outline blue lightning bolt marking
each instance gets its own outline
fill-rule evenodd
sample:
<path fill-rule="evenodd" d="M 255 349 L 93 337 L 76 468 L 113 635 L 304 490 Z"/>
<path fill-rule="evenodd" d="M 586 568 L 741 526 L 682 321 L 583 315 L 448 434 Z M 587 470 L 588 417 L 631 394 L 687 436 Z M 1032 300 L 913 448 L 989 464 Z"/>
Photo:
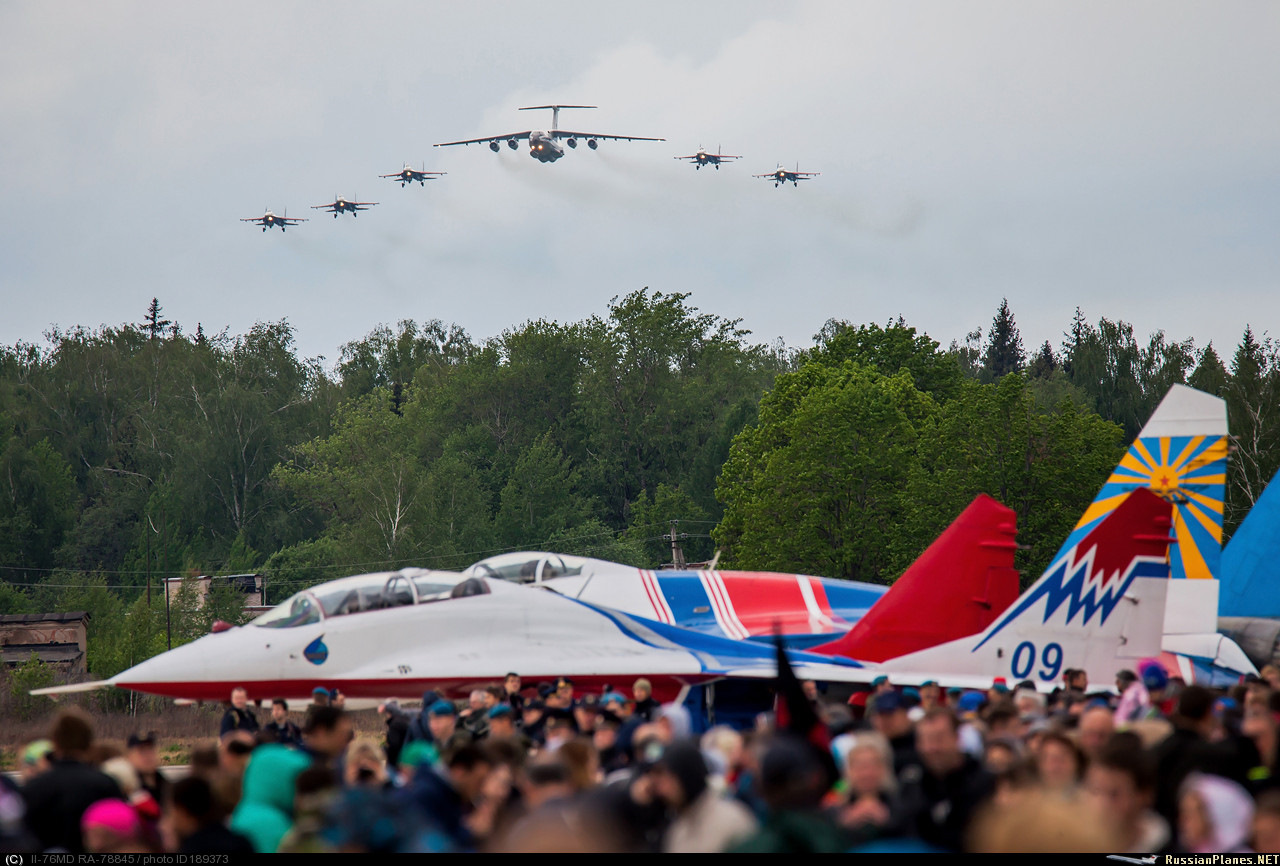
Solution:
<path fill-rule="evenodd" d="M 1092 555 L 1075 564 L 1069 555 L 1062 559 L 1016 607 L 1006 614 L 972 651 L 976 651 L 1009 624 L 1042 598 L 1046 598 L 1046 608 L 1042 622 L 1046 623 L 1064 602 L 1068 603 L 1066 622 L 1068 625 L 1083 610 L 1080 626 L 1086 626 L 1095 614 L 1100 612 L 1099 625 L 1104 624 L 1135 578 L 1140 577 L 1167 577 L 1167 567 L 1165 563 L 1146 557 L 1135 557 L 1120 579 L 1110 583 L 1099 598 L 1097 583 L 1085 591 L 1084 586 L 1091 570 Z"/>

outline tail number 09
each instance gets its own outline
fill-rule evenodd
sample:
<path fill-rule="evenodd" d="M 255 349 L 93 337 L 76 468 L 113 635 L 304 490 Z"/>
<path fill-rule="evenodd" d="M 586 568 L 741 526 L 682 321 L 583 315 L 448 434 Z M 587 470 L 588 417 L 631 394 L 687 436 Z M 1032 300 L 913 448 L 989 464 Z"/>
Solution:
<path fill-rule="evenodd" d="M 1056 680 L 1062 668 L 1064 652 L 1060 644 L 1054 642 L 1044 646 L 1042 652 L 1038 653 L 1035 645 L 1029 641 L 1024 641 L 1017 646 L 1011 660 L 1011 672 L 1014 678 L 1021 680 L 1029 678 L 1039 656 L 1040 668 L 1036 673 L 1039 679 L 1046 682 Z"/>

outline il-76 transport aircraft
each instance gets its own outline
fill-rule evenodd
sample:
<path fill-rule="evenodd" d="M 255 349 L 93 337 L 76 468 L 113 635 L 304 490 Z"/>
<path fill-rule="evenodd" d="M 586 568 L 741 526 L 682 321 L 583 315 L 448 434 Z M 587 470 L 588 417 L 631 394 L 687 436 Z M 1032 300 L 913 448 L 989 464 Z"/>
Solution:
<path fill-rule="evenodd" d="M 579 139 L 584 140 L 591 150 L 597 149 L 599 140 L 652 141 L 662 141 L 666 139 L 645 137 L 582 132 L 559 129 L 558 117 L 561 109 L 588 109 L 596 106 L 576 105 L 542 105 L 519 108 L 519 110 L 536 110 L 549 109 L 553 111 L 551 128 L 544 130 L 528 130 L 466 140 L 453 141 L 434 145 L 438 147 L 487 143 L 493 152 L 500 153 L 500 145 L 505 142 L 512 151 L 518 149 L 520 141 L 528 141 L 529 155 L 543 163 L 552 163 L 564 156 L 566 152 L 560 142 L 564 141 L 570 149 L 576 148 Z"/>
<path fill-rule="evenodd" d="M 224 628 L 133 667 L 106 681 L 36 690 L 41 695 L 117 687 L 186 699 L 222 701 L 234 686 L 243 686 L 251 699 L 306 699 L 316 686 L 337 688 L 352 698 L 414 698 L 430 688 L 460 696 L 515 669 L 529 679 L 569 676 L 587 690 L 647 676 L 658 699 L 674 699 L 687 687 L 725 679 L 771 680 L 776 674 L 775 649 L 767 643 L 712 636 L 562 595 L 543 586 L 441 572 L 409 570 L 341 579 L 300 592 L 245 626 Z M 887 671 L 902 683 L 936 680 L 947 685 L 987 687 L 996 676 L 1031 679 L 1048 689 L 1066 666 L 1084 668 L 1092 682 L 1109 682 L 1117 671 L 1159 651 L 1169 570 L 1167 558 L 1172 506 L 1146 489 L 1138 489 L 1054 561 L 1037 583 L 989 627 L 943 644 L 873 662 L 851 656 L 857 641 L 852 633 L 810 652 L 791 650 L 788 655 L 799 677 L 830 682 L 866 682 Z M 899 611 L 883 619 L 884 628 L 909 635 L 917 618 L 913 611 Z"/>

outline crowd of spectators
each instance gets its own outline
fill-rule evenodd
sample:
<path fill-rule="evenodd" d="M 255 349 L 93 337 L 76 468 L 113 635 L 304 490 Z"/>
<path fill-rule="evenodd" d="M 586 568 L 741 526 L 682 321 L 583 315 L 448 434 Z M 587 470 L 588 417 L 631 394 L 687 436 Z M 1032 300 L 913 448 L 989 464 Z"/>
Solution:
<path fill-rule="evenodd" d="M 1179 853 L 1280 852 L 1280 672 L 1272 668 L 1224 690 L 1185 685 L 1152 659 L 1100 689 L 1073 670 L 1050 692 L 997 680 L 985 691 L 945 689 L 935 682 L 907 688 L 883 678 L 846 698 L 808 684 L 745 732 L 718 725 L 702 732 L 685 705 L 656 702 L 649 682 L 582 694 L 568 678 L 527 686 L 516 673 L 459 701 L 428 691 L 415 712 L 390 701 L 379 708 L 383 737 L 357 737 L 342 694 L 321 689 L 298 722 L 282 700 L 257 710 L 235 689 L 215 743 L 192 751 L 187 775 L 173 782 L 162 776 L 155 734 L 136 734 L 122 751 L 98 744 L 87 718 L 73 709 L 58 714 L 48 737 L 21 751 L 20 782 L 0 785 L 0 846 L 7 852 L 235 854 L 257 852 L 724 852 L 886 851 Z M 794 707 L 808 706 L 810 723 L 801 730 Z"/>

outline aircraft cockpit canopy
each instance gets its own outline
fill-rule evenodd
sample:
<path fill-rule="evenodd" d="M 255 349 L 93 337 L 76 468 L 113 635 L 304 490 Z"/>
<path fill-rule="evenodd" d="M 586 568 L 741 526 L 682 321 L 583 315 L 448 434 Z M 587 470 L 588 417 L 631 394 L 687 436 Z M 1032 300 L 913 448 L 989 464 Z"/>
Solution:
<path fill-rule="evenodd" d="M 490 557 L 469 567 L 464 573 L 479 577 L 490 577 L 517 583 L 533 583 L 560 577 L 580 575 L 587 561 L 580 557 L 542 553 L 517 552 Z"/>
<path fill-rule="evenodd" d="M 290 628 L 313 624 L 327 618 L 402 606 L 435 602 L 465 595 L 483 594 L 489 591 L 484 581 L 454 573 L 416 569 L 405 569 L 398 572 L 363 575 L 335 580 L 303 590 L 251 621 L 250 625 L 267 628 Z"/>

